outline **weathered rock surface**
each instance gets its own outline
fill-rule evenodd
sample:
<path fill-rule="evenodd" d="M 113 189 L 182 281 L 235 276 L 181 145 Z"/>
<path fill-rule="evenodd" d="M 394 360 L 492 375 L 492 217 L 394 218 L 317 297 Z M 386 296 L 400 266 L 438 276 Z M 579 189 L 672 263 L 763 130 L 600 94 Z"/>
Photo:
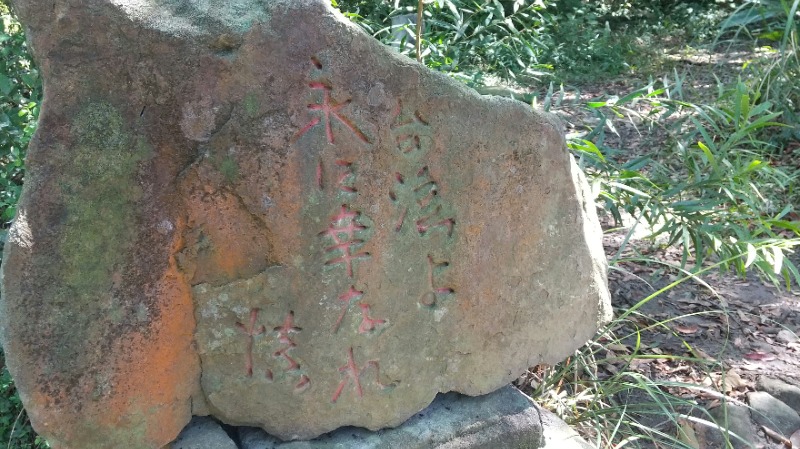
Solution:
<path fill-rule="evenodd" d="M 284 439 L 309 438 L 348 424 L 374 429 L 398 425 L 430 403 L 438 392 L 487 393 L 503 386 L 533 364 L 558 361 L 588 339 L 610 312 L 599 228 L 582 176 L 566 150 L 561 132 L 549 116 L 510 100 L 483 98 L 381 46 L 331 10 L 326 0 L 237 0 L 232 2 L 112 0 L 56 0 L 46 7 L 31 0 L 16 0 L 13 5 L 26 27 L 45 80 L 45 97 L 39 128 L 28 154 L 28 175 L 17 218 L 5 249 L 0 316 L 7 361 L 34 425 L 57 449 L 158 448 L 171 441 L 194 414 L 210 413 L 227 424 L 258 426 Z"/>
<path fill-rule="evenodd" d="M 194 417 L 190 423 L 183 430 L 178 437 L 169 447 L 169 449 L 238 449 L 237 446 L 219 424 L 209 417 Z"/>
<path fill-rule="evenodd" d="M 747 394 L 748 403 L 751 408 L 751 415 L 753 420 L 760 425 L 768 427 L 773 430 L 779 432 L 787 438 L 800 428 L 800 415 L 787 405 L 774 397 L 768 393 L 761 391 L 755 391 Z"/>
<path fill-rule="evenodd" d="M 795 412 L 800 413 L 800 387 L 790 384 L 778 379 L 763 376 L 758 380 L 757 387 L 758 390 L 768 393 L 792 408 Z"/>
<path fill-rule="evenodd" d="M 256 428 L 240 428 L 241 449 L 334 449 L 339 448 L 364 449 L 515 449 L 519 448 L 584 449 L 591 447 L 563 422 L 551 413 L 538 407 L 526 396 L 513 387 L 509 386 L 484 396 L 470 397 L 454 393 L 439 395 L 430 406 L 415 415 L 399 427 L 372 432 L 358 428 L 343 428 L 309 441 L 284 442 Z"/>
<path fill-rule="evenodd" d="M 757 446 L 758 440 L 758 429 L 751 419 L 750 409 L 744 405 L 723 403 L 723 405 L 709 410 L 709 416 L 700 416 L 701 419 L 709 419 L 720 428 L 716 428 L 704 423 L 693 426 L 701 448 L 725 448 L 730 446 L 734 449 L 749 449 Z"/>

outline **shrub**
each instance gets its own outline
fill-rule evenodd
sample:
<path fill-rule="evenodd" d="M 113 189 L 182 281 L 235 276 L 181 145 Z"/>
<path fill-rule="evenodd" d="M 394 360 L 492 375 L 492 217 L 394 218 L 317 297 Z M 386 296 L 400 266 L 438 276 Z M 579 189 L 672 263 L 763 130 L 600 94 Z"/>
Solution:
<path fill-rule="evenodd" d="M 732 35 L 736 37 L 748 36 L 754 39 L 754 45 L 760 45 L 766 56 L 757 60 L 748 62 L 745 73 L 751 77 L 753 87 L 759 94 L 761 101 L 773 103 L 776 109 L 782 113 L 782 122 L 788 125 L 775 137 L 780 144 L 800 140 L 800 55 L 800 19 L 800 0 L 746 0 L 721 24 L 720 35 Z"/>
<path fill-rule="evenodd" d="M 42 90 L 42 86 L 38 71 L 29 54 L 22 28 L 4 4 L 0 3 L 0 229 L 4 227 L 14 216 L 24 176 L 24 159 L 28 143 L 36 127 Z"/>
<path fill-rule="evenodd" d="M 42 86 L 38 72 L 29 55 L 22 27 L 11 14 L 7 6 L 0 1 L 0 256 L 8 222 L 14 217 L 25 171 L 24 160 L 27 146 L 36 127 L 42 90 Z M 0 441 L 5 447 L 17 449 L 44 449 L 49 447 L 31 428 L 12 380 L 5 366 L 2 352 L 0 352 L 0 361 L 2 367 L 0 371 Z"/>
<path fill-rule="evenodd" d="M 715 104 L 698 104 L 670 98 L 668 85 L 658 90 L 651 85 L 620 98 L 590 102 L 589 106 L 601 120 L 598 125 L 584 136 L 570 140 L 569 144 L 594 179 L 605 208 L 621 224 L 623 210 L 651 230 L 651 238 L 661 240 L 665 246 L 680 246 L 683 254 L 681 268 L 691 261 L 697 271 L 706 259 L 723 260 L 722 269 L 733 269 L 743 275 L 751 267 L 776 282 L 782 277 L 788 288 L 792 279 L 800 286 L 800 272 L 795 264 L 784 256 L 800 243 L 800 224 L 787 218 L 794 208 L 787 195 L 799 175 L 769 162 L 774 145 L 762 136 L 783 126 L 778 120 L 781 112 L 773 112 L 773 103 L 762 101 L 748 84 L 739 81 L 734 87 L 724 90 Z M 632 113 L 629 103 L 649 102 L 650 119 L 664 128 L 670 143 L 646 155 L 618 164 L 605 156 L 616 151 L 603 145 L 605 131 L 617 117 Z"/>

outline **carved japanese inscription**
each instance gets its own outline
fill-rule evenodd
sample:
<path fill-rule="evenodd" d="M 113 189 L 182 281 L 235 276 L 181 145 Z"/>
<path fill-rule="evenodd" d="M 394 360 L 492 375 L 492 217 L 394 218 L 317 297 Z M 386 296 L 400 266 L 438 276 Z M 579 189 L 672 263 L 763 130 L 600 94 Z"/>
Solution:
<path fill-rule="evenodd" d="M 340 265 L 344 270 L 348 278 L 354 278 L 354 266 L 356 262 L 370 258 L 370 253 L 358 250 L 366 242 L 359 238 L 359 233 L 368 229 L 363 225 L 359 223 L 361 213 L 350 209 L 347 204 L 343 204 L 338 212 L 331 217 L 328 228 L 320 233 L 322 235 L 330 239 L 331 245 L 325 248 L 326 258 L 325 265 Z"/>
<path fill-rule="evenodd" d="M 265 359 L 264 354 L 258 352 L 254 354 L 254 350 L 256 338 L 274 340 L 273 346 L 277 345 L 278 349 L 272 352 L 271 356 L 279 362 L 277 368 L 266 367 L 263 372 L 265 379 L 271 382 L 275 379 L 275 371 L 285 375 L 295 376 L 294 393 L 301 393 L 311 386 L 311 380 L 298 360 L 291 353 L 297 346 L 291 335 L 299 332 L 303 329 L 296 326 L 294 320 L 294 311 L 289 311 L 280 325 L 273 328 L 271 333 L 267 334 L 267 329 L 265 325 L 259 324 L 259 308 L 251 308 L 246 325 L 238 321 L 234 325 L 245 338 L 244 355 L 244 375 L 250 379 L 254 374 L 254 359 Z"/>
<path fill-rule="evenodd" d="M 245 372 L 248 377 L 253 376 L 253 353 L 254 337 L 262 334 L 266 331 L 263 325 L 256 328 L 256 323 L 258 316 L 259 309 L 253 308 L 250 312 L 249 325 L 247 326 L 239 322 L 236 323 L 236 327 L 244 334 L 246 339 L 245 360 Z"/>
<path fill-rule="evenodd" d="M 362 375 L 369 369 L 374 370 L 374 382 L 377 387 L 381 389 L 391 388 L 392 384 L 385 384 L 380 381 L 380 367 L 378 361 L 372 360 L 368 361 L 362 367 L 358 367 L 355 361 L 352 348 L 349 348 L 347 354 L 347 363 L 338 369 L 342 374 L 343 378 L 337 387 L 330 401 L 335 403 L 341 395 L 347 384 L 352 384 L 356 395 L 360 398 L 364 396 L 361 380 Z"/>
<path fill-rule="evenodd" d="M 312 129 L 320 125 L 324 128 L 326 138 L 328 143 L 333 144 L 335 140 L 333 129 L 334 122 L 346 129 L 363 142 L 369 143 L 367 138 L 350 119 L 343 114 L 342 109 L 349 105 L 351 101 L 350 99 L 344 101 L 338 102 L 332 99 L 332 94 L 333 88 L 326 81 L 310 81 L 307 87 L 318 94 L 316 96 L 318 101 L 307 106 L 309 111 L 314 111 L 316 116 L 312 119 L 301 129 L 296 133 L 295 138 L 298 138 L 305 134 Z M 312 58 L 312 62 L 314 66 L 318 71 L 324 68 L 317 58 Z"/>
<path fill-rule="evenodd" d="M 303 329 L 294 325 L 294 312 L 290 311 L 286 316 L 282 325 L 275 327 L 274 331 L 277 335 L 281 348 L 272 353 L 274 357 L 283 359 L 284 363 L 282 370 L 293 375 L 298 377 L 297 382 L 294 387 L 294 392 L 299 393 L 304 391 L 310 386 L 311 382 L 310 378 L 303 371 L 303 367 L 290 353 L 297 345 L 292 339 L 291 334 L 299 332 Z M 273 372 L 268 369 L 267 374 L 269 379 L 273 379 Z"/>
<path fill-rule="evenodd" d="M 394 228 L 395 232 L 399 233 L 407 226 L 411 226 L 421 238 L 432 232 L 440 232 L 448 237 L 452 237 L 455 229 L 456 221 L 440 194 L 440 185 L 431 174 L 428 165 L 424 165 L 425 157 L 433 146 L 432 129 L 417 111 L 411 112 L 403 109 L 402 102 L 398 100 L 394 113 L 395 117 L 391 130 L 395 152 L 405 163 L 405 171 L 398 171 L 394 173 L 393 185 L 388 196 L 398 212 Z M 428 273 L 426 281 L 429 288 L 418 300 L 419 304 L 428 307 L 434 307 L 439 299 L 456 293 L 453 288 L 446 286 L 436 286 L 435 278 L 451 264 L 448 260 L 434 261 L 432 254 L 427 254 Z"/>
<path fill-rule="evenodd" d="M 420 400 L 417 391 L 440 391 L 440 387 L 420 388 L 423 383 L 445 382 L 443 373 L 500 364 L 486 357 L 472 359 L 473 345 L 492 345 L 494 355 L 502 352 L 496 347 L 520 318 L 496 314 L 481 303 L 497 296 L 515 297 L 516 290 L 504 287 L 480 288 L 483 276 L 496 277 L 484 267 L 505 270 L 503 258 L 525 263 L 525 247 L 515 246 L 516 224 L 475 213 L 504 214 L 504 207 L 486 207 L 486 197 L 480 207 L 458 205 L 475 192 L 492 192 L 489 174 L 454 168 L 465 161 L 487 157 L 477 153 L 472 158 L 458 154 L 457 147 L 476 151 L 474 144 L 456 136 L 442 123 L 447 119 L 421 102 L 388 93 L 379 83 L 365 90 L 364 84 L 347 82 L 338 56 L 326 50 L 299 63 L 306 76 L 288 89 L 297 99 L 288 103 L 290 122 L 273 152 L 264 153 L 235 146 L 262 123 L 278 120 L 271 115 L 253 116 L 253 124 L 225 128 L 216 145 L 227 155 L 242 151 L 258 164 L 241 159 L 241 181 L 213 187 L 239 199 L 252 217 L 261 221 L 278 257 L 264 273 L 228 284 L 195 287 L 195 301 L 200 304 L 201 339 L 206 360 L 218 360 L 203 372 L 212 407 L 233 422 L 246 422 L 254 416 L 265 418 L 260 424 L 272 432 L 289 426 L 308 408 L 326 411 L 338 425 L 353 424 L 346 416 Z M 249 412 L 226 390 L 241 387 L 259 399 Z M 289 401 L 298 414 L 288 413 L 285 418 L 261 410 L 273 410 L 271 400 Z M 522 165 L 513 159 L 491 176 L 513 178 Z M 460 326 L 488 330 L 474 334 L 448 335 Z M 259 198 L 270 198 L 270 209 L 259 208 Z M 459 348 L 445 356 L 437 353 L 439 347 Z M 202 247 L 187 253 L 204 254 Z"/>

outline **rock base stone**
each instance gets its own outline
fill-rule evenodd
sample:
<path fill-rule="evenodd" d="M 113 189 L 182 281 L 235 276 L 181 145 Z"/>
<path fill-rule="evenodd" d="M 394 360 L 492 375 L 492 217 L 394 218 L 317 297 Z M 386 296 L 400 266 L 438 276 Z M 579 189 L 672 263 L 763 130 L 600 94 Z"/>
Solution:
<path fill-rule="evenodd" d="M 726 404 L 708 411 L 712 422 L 720 427 L 718 429 L 708 425 L 694 426 L 701 447 L 713 448 L 717 447 L 723 448 L 730 444 L 733 449 L 747 449 L 756 447 L 758 440 L 758 429 L 751 419 L 750 409 L 746 405 Z"/>
<path fill-rule="evenodd" d="M 342 428 L 312 440 L 284 442 L 257 428 L 240 428 L 241 449 L 330 449 L 346 447 L 353 449 L 513 449 L 521 448 L 570 449 L 590 449 L 591 447 L 563 422 L 551 413 L 536 406 L 528 397 L 512 386 L 507 386 L 493 393 L 477 397 L 470 397 L 455 393 L 440 394 L 429 407 L 417 414 L 399 427 L 372 432 L 365 429 L 352 427 Z"/>
<path fill-rule="evenodd" d="M 165 449 L 237 449 L 236 445 L 218 423 L 209 417 L 194 417 L 173 443 Z"/>
<path fill-rule="evenodd" d="M 787 437 L 791 435 L 800 428 L 800 415 L 787 405 L 766 392 L 760 391 L 747 394 L 748 403 L 752 409 L 751 414 L 754 421 L 758 424 L 772 429 L 782 434 Z"/>
<path fill-rule="evenodd" d="M 800 387 L 793 385 L 777 379 L 764 376 L 765 377 L 760 378 L 756 388 L 759 390 L 768 393 L 777 399 L 781 401 L 790 407 L 796 412 L 800 414 Z"/>

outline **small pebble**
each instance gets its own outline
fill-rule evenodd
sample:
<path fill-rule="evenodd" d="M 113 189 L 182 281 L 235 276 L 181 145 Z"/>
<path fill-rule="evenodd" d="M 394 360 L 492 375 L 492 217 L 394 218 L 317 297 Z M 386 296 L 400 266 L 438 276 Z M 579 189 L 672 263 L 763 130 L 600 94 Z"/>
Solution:
<path fill-rule="evenodd" d="M 778 342 L 789 344 L 787 343 L 792 343 L 797 342 L 800 338 L 798 335 L 791 331 L 786 329 L 781 329 L 777 334 L 775 338 Z"/>

